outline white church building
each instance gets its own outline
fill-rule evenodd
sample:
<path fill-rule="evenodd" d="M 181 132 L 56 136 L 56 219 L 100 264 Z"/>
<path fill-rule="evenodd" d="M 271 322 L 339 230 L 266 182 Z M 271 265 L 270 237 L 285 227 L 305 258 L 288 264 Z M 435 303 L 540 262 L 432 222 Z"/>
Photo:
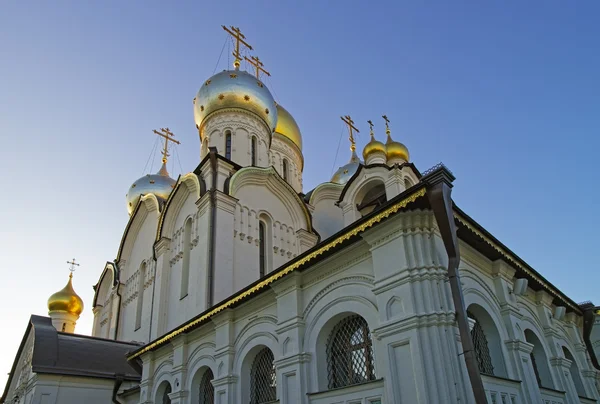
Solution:
<path fill-rule="evenodd" d="M 439 403 L 564 404 L 600 402 L 600 323 L 595 326 L 597 309 L 592 303 L 576 304 L 451 201 L 453 175 L 443 164 L 421 173 L 411 161 L 407 147 L 396 140 L 385 116 L 385 142 L 377 140 L 371 126 L 371 139 L 359 157 L 354 146 L 355 125 L 349 116 L 342 117 L 350 133 L 350 161 L 310 192 L 303 189 L 304 162 L 301 131 L 291 114 L 278 104 L 262 80 L 259 61 L 255 73 L 242 71 L 237 56 L 234 69 L 220 72 L 202 82 L 192 105 L 200 143 L 198 168 L 176 179 L 170 178 L 165 163 L 159 172 L 136 180 L 127 194 L 129 218 L 116 254 L 99 272 L 91 309 L 95 315 L 92 337 L 73 333 L 84 304 L 69 284 L 49 299 L 49 317 L 32 316 L 17 355 L 0 403 L 23 404 L 95 403 L 150 404 L 257 404 L 261 403 L 362 404 L 434 404 Z M 165 129 L 158 132 L 165 138 L 164 164 L 172 133 Z M 239 47 L 245 44 L 238 30 L 229 28 Z"/>

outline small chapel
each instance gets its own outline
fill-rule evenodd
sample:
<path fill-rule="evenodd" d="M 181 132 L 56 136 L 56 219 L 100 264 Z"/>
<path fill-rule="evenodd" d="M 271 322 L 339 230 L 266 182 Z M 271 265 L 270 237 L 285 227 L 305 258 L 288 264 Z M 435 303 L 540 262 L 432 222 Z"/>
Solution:
<path fill-rule="evenodd" d="M 590 404 L 600 402 L 600 308 L 590 302 L 576 303 L 469 216 L 452 199 L 454 176 L 443 163 L 420 172 L 386 114 L 379 119 L 386 131 L 375 133 L 373 121 L 368 121 L 370 140 L 360 153 L 354 140 L 359 126 L 348 114 L 341 118 L 348 131 L 350 150 L 346 163 L 312 190 L 303 189 L 304 153 L 301 129 L 291 113 L 276 101 L 263 79 L 269 73 L 257 56 L 242 56 L 252 48 L 238 27 L 222 27 L 233 40 L 234 66 L 202 81 L 192 104 L 199 140 L 198 166 L 175 179 L 166 169 L 170 146 L 180 143 L 167 127 L 154 131 L 163 143 L 161 168 L 134 181 L 126 194 L 127 223 L 114 255 L 99 272 L 93 301 L 84 303 L 72 286 L 72 271 L 65 287 L 48 298 L 48 317 L 31 315 L 0 402 L 14 404 L 438 404 Z M 92 336 L 76 334 L 76 323 L 84 308 L 94 313 Z M 244 60 L 251 71 L 242 70 Z"/>

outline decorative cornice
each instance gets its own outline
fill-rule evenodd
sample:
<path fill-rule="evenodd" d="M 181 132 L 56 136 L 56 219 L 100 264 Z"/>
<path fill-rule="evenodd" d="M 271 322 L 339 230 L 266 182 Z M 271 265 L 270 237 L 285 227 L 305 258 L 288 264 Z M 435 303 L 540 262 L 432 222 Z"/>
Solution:
<path fill-rule="evenodd" d="M 257 293 L 282 277 L 300 268 L 306 264 L 346 241 L 358 235 L 377 224 L 391 215 L 396 213 L 418 199 L 424 196 L 426 192 L 426 188 L 420 188 L 404 198 L 365 221 L 352 227 L 338 237 L 329 241 L 306 252 L 304 256 L 279 270 L 272 272 L 273 273 L 254 285 L 238 293 L 222 303 L 215 306 L 204 314 L 199 316 L 183 325 L 132 353 L 128 357 L 128 361 L 138 357 L 144 353 L 159 347 L 166 343 L 179 334 L 184 333 L 222 311 Z"/>

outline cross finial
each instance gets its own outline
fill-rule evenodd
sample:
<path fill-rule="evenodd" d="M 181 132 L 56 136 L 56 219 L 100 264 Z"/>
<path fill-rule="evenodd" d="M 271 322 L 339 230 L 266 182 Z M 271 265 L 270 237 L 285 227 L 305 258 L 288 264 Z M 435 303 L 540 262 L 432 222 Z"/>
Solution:
<path fill-rule="evenodd" d="M 354 135 L 352 131 L 356 131 L 356 133 L 359 133 L 359 130 L 354 126 L 354 122 L 349 115 L 348 115 L 341 117 L 342 121 L 347 124 L 349 132 L 349 138 L 351 145 L 351 151 L 354 152 L 356 148 Z"/>
<path fill-rule="evenodd" d="M 168 152 L 168 142 L 170 141 L 174 143 L 179 145 L 181 143 L 174 138 L 174 134 L 168 129 L 170 128 L 160 128 L 159 131 L 155 130 L 153 130 L 154 133 L 164 138 L 165 139 L 164 144 L 163 150 L 161 152 L 162 156 L 163 154 L 162 162 L 166 164 L 168 158 L 170 154 Z"/>
<path fill-rule="evenodd" d="M 233 55 L 235 58 L 234 62 L 234 66 L 235 70 L 239 70 L 242 55 L 240 53 L 240 43 L 244 45 L 249 49 L 252 50 L 252 46 L 248 44 L 245 40 L 245 36 L 241 32 L 239 28 L 232 26 L 229 28 L 223 25 L 222 28 L 234 38 L 235 42 L 235 50 L 233 51 Z"/>
<path fill-rule="evenodd" d="M 76 269 L 76 267 L 80 266 L 80 264 L 75 262 L 75 258 L 74 258 L 70 261 L 65 262 L 70 265 L 69 268 L 70 273 L 69 277 L 72 278 L 73 274 L 73 273 Z"/>
<path fill-rule="evenodd" d="M 374 134 L 373 129 L 374 125 L 371 120 L 369 120 L 367 121 L 370 127 L 370 132 L 371 138 L 374 138 Z"/>
<path fill-rule="evenodd" d="M 265 73 L 266 75 L 270 76 L 270 73 L 263 68 L 264 65 L 257 56 L 253 56 L 249 58 L 245 56 L 244 59 L 250 63 L 255 69 L 255 74 L 257 79 L 260 79 L 260 73 L 261 71 Z"/>
<path fill-rule="evenodd" d="M 386 115 L 382 115 L 382 118 L 385 120 L 386 124 L 386 134 L 390 135 L 391 132 L 389 128 L 389 123 L 390 121 Z"/>

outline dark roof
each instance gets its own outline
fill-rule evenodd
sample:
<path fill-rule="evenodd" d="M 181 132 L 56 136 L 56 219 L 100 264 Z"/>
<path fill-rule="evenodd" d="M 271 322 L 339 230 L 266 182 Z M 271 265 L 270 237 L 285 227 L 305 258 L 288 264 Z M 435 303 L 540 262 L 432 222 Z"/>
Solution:
<path fill-rule="evenodd" d="M 128 352 L 139 348 L 139 344 L 111 340 L 81 335 L 58 332 L 54 327 L 49 317 L 32 315 L 14 362 L 0 403 L 5 400 L 13 377 L 15 373 L 24 346 L 30 332 L 34 333 L 33 337 L 34 343 L 32 359 L 32 371 L 41 374 L 54 374 L 113 379 L 118 375 L 127 380 L 139 381 L 141 376 L 128 362 L 126 356 Z"/>

